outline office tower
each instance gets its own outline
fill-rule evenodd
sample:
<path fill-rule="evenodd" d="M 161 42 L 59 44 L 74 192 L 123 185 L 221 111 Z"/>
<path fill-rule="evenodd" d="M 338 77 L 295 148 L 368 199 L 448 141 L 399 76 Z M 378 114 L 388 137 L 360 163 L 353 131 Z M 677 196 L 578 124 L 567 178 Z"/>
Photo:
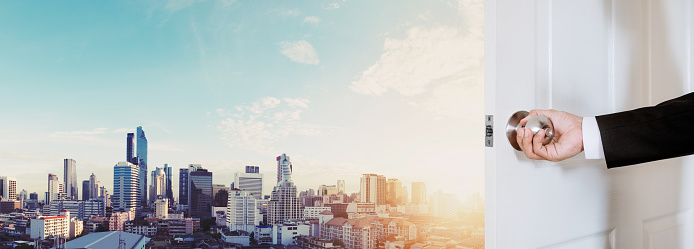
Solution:
<path fill-rule="evenodd" d="M 213 191 L 212 190 L 213 196 L 213 206 L 218 207 L 226 207 L 228 203 L 229 192 L 229 188 L 222 184 L 214 184 L 212 185 Z"/>
<path fill-rule="evenodd" d="M 396 205 L 401 203 L 402 193 L 402 182 L 397 179 L 392 178 L 387 180 L 387 187 L 386 202 L 387 204 Z"/>
<path fill-rule="evenodd" d="M 21 192 L 20 190 L 19 199 L 20 200 L 24 200 L 28 199 L 28 194 L 26 190 L 24 189 L 23 188 Z"/>
<path fill-rule="evenodd" d="M 401 197 L 400 204 L 408 204 L 409 202 L 409 193 L 406 186 L 402 186 L 402 193 Z"/>
<path fill-rule="evenodd" d="M 160 196 L 164 196 L 165 192 L 165 183 L 166 177 L 163 169 L 158 167 L 152 172 L 151 179 L 152 177 L 152 183 L 150 187 L 150 199 L 153 200 L 157 200 L 159 195 Z"/>
<path fill-rule="evenodd" d="M 172 206 L 174 197 L 173 199 L 172 180 L 172 168 L 167 165 L 169 164 L 164 164 L 164 172 L 166 176 L 166 187 L 165 194 L 169 202 L 168 206 Z"/>
<path fill-rule="evenodd" d="M 343 180 L 337 180 L 337 184 L 338 194 L 345 194 L 345 181 Z"/>
<path fill-rule="evenodd" d="M 179 205 L 188 205 L 188 169 L 186 168 L 180 168 L 179 171 Z"/>
<path fill-rule="evenodd" d="M 94 173 L 93 172 L 90 176 L 89 181 L 89 198 L 92 199 L 98 198 L 100 195 L 99 190 L 99 181 L 97 181 L 97 179 Z"/>
<path fill-rule="evenodd" d="M 240 172 L 236 172 L 234 175 L 234 182 L 233 187 L 247 192 L 252 195 L 257 199 L 262 199 L 262 192 L 263 174 L 259 173 L 259 166 L 246 166 L 244 173 Z"/>
<path fill-rule="evenodd" d="M 90 198 L 90 190 L 89 186 L 90 182 L 89 180 L 84 180 L 82 183 L 82 200 L 89 200 Z"/>
<path fill-rule="evenodd" d="M 285 154 L 281 154 L 283 155 L 276 157 L 277 163 L 277 181 L 278 183 L 284 178 L 282 177 L 288 174 L 290 178 L 292 175 L 293 170 L 292 165 L 290 161 L 290 158 Z M 285 161 L 290 163 L 289 164 L 288 166 L 282 166 L 281 163 Z"/>
<path fill-rule="evenodd" d="M 373 203 L 377 205 L 385 205 L 386 189 L 386 180 L 385 176 L 381 175 L 371 174 L 363 174 L 360 180 L 360 202 L 365 203 Z"/>
<path fill-rule="evenodd" d="M 146 206 L 148 204 L 147 185 L 148 172 L 147 163 L 147 140 L 144 132 L 141 126 L 137 126 L 137 147 L 136 152 L 137 160 L 137 164 L 140 170 L 140 195 L 141 193 L 140 201 L 142 206 Z"/>
<path fill-rule="evenodd" d="M 318 196 L 324 196 L 337 195 L 339 192 L 337 186 L 333 185 L 320 185 L 318 189 Z"/>
<path fill-rule="evenodd" d="M 411 192 L 412 190 L 412 203 L 415 204 L 423 204 L 427 202 L 426 194 L 426 190 L 425 183 L 423 182 L 413 182 Z"/>
<path fill-rule="evenodd" d="M 284 154 L 281 156 L 277 157 L 278 161 L 278 170 L 281 174 L 282 178 L 273 189 L 268 206 L 268 214 L 267 223 L 271 225 L 274 224 L 281 224 L 288 219 L 299 219 L 301 214 L 300 208 L 301 208 L 299 200 L 297 197 L 297 190 L 292 178 L 292 165 L 288 157 Z"/>
<path fill-rule="evenodd" d="M 433 194 L 430 203 L 430 209 L 431 215 L 436 217 L 455 218 L 459 217 L 459 211 L 460 201 L 456 196 L 452 194 L 444 193 L 440 190 Z"/>
<path fill-rule="evenodd" d="M 127 133 L 126 144 L 126 162 L 129 162 L 137 165 L 138 163 L 135 152 L 135 138 L 134 133 Z"/>
<path fill-rule="evenodd" d="M 99 197 L 100 198 L 104 200 L 105 202 L 106 207 L 111 207 L 111 199 L 109 194 L 108 193 L 108 192 L 104 186 L 100 186 Z"/>
<path fill-rule="evenodd" d="M 137 208 L 140 195 L 139 179 L 139 167 L 136 165 L 129 162 L 118 162 L 114 167 L 114 174 L 113 201 L 113 212 L 124 212 L 136 207 Z"/>
<path fill-rule="evenodd" d="M 63 183 L 59 182 L 57 175 L 48 173 L 48 188 L 47 195 L 45 199 L 45 204 L 50 204 L 51 201 L 58 200 L 62 200 L 64 195 L 64 187 Z"/>
<path fill-rule="evenodd" d="M 14 178 L 6 176 L 0 176 L 0 194 L 1 198 L 0 199 L 15 200 L 16 200 L 16 181 Z"/>
<path fill-rule="evenodd" d="M 76 175 L 76 161 L 73 159 L 64 159 L 64 185 L 66 193 L 66 199 L 71 200 L 78 200 L 78 181 Z"/>
<path fill-rule="evenodd" d="M 254 231 L 255 227 L 259 224 L 258 210 L 256 207 L 256 197 L 252 196 L 249 192 L 234 188 L 229 192 L 226 216 L 226 224 L 230 231 L 234 231 L 241 230 L 249 232 Z"/>
<path fill-rule="evenodd" d="M 188 199 L 189 207 L 189 216 L 195 218 L 206 219 L 211 217 L 212 203 L 212 173 L 198 165 L 198 167 L 192 167 L 188 169 L 194 169 L 188 172 L 189 192 Z"/>
<path fill-rule="evenodd" d="M 34 200 L 38 200 L 38 194 L 35 192 L 33 192 L 29 194 L 29 199 Z"/>

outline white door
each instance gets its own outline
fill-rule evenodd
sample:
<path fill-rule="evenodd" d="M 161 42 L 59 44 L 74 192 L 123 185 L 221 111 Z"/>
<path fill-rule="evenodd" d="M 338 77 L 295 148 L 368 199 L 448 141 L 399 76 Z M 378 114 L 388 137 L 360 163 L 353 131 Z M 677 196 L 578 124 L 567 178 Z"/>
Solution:
<path fill-rule="evenodd" d="M 688 0 L 485 0 L 485 114 L 494 115 L 494 147 L 486 147 L 486 248 L 694 248 L 694 157 L 685 157 L 607 170 L 603 160 L 585 160 L 583 154 L 559 163 L 530 160 L 510 146 L 504 133 L 507 119 L 514 111 L 549 108 L 563 110 L 582 116 L 593 116 L 655 104 L 692 91 L 693 2 Z"/>

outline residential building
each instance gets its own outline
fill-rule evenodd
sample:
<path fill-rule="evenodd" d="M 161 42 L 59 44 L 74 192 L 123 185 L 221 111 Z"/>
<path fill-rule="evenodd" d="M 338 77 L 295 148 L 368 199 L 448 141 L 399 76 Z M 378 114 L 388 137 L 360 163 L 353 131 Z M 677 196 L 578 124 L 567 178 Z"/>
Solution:
<path fill-rule="evenodd" d="M 49 204 L 54 200 L 60 200 L 64 199 L 65 194 L 64 189 L 64 184 L 60 182 L 59 181 L 57 175 L 49 173 L 48 176 L 48 190 L 45 199 L 45 204 Z"/>
<path fill-rule="evenodd" d="M 311 236 L 300 236 L 296 238 L 296 245 L 301 248 L 312 249 L 326 249 L 341 248 L 340 246 L 334 245 L 334 240 L 329 240 Z"/>
<path fill-rule="evenodd" d="M 273 238 L 272 234 L 273 228 L 272 226 L 256 226 L 256 227 L 254 231 L 254 237 L 256 241 L 257 244 L 262 245 L 269 245 L 273 244 Z"/>
<path fill-rule="evenodd" d="M 384 205 L 386 200 L 386 180 L 385 176 L 381 175 L 373 174 L 363 174 L 360 180 L 360 202 L 367 203 L 374 203 L 378 205 Z"/>
<path fill-rule="evenodd" d="M 377 245 L 376 241 L 383 241 L 387 236 L 392 235 L 401 236 L 408 240 L 415 240 L 417 237 L 417 229 L 415 225 L 403 219 L 397 218 L 381 218 L 373 216 L 369 216 L 358 219 L 347 219 L 340 217 L 333 218 L 329 221 L 321 225 L 321 237 L 330 240 L 338 239 L 342 241 L 347 249 L 375 249 Z"/>
<path fill-rule="evenodd" d="M 150 237 L 156 235 L 158 231 L 158 221 L 142 220 L 137 219 L 135 220 L 129 220 L 124 223 L 124 232 L 148 236 Z"/>
<path fill-rule="evenodd" d="M 318 194 L 316 195 L 322 196 L 338 195 L 339 191 L 336 185 L 320 185 L 318 189 Z"/>
<path fill-rule="evenodd" d="M 267 220 L 268 224 L 283 224 L 286 220 L 295 219 L 299 219 L 301 214 L 300 211 L 301 206 L 297 196 L 297 190 L 292 178 L 292 165 L 288 158 L 284 153 L 281 156 L 277 157 L 280 170 L 282 174 L 282 178 L 273 189 L 271 197 L 268 206 L 268 216 Z"/>
<path fill-rule="evenodd" d="M 141 126 L 137 126 L 137 147 L 136 151 L 137 159 L 137 164 L 139 168 L 140 195 L 140 206 L 148 206 L 148 195 L 147 176 L 148 172 L 147 155 L 148 151 L 146 135 Z"/>
<path fill-rule="evenodd" d="M 129 220 L 135 219 L 135 210 L 133 209 L 129 209 L 131 210 L 120 212 L 113 212 L 111 216 L 109 218 L 109 231 L 124 231 L 124 223 Z"/>
<path fill-rule="evenodd" d="M 262 199 L 262 192 L 263 174 L 260 173 L 258 166 L 245 166 L 245 172 L 236 172 L 234 176 L 234 187 L 248 192 L 252 195 L 257 199 Z"/>
<path fill-rule="evenodd" d="M 286 223 L 277 224 L 273 225 L 272 236 L 273 240 L 273 244 L 291 245 L 295 243 L 295 239 L 300 236 L 308 236 L 310 232 L 310 225 L 306 223 L 294 222 L 284 222 Z"/>
<path fill-rule="evenodd" d="M 200 219 L 196 218 L 185 218 L 183 219 L 168 219 L 169 225 L 169 235 L 181 235 L 192 234 L 200 230 Z"/>
<path fill-rule="evenodd" d="M 414 204 L 422 204 L 427 203 L 427 198 L 426 187 L 424 182 L 413 182 L 411 192 L 412 190 L 412 199 L 411 203 Z"/>
<path fill-rule="evenodd" d="M 235 188 L 229 192 L 226 216 L 226 224 L 230 231 L 242 230 L 249 232 L 253 232 L 255 228 L 259 223 L 258 214 L 258 210 L 256 207 L 256 198 L 248 192 Z"/>
<path fill-rule="evenodd" d="M 78 182 L 76 174 L 76 161 L 73 159 L 64 159 L 64 183 L 66 196 L 64 197 L 69 200 L 78 200 Z"/>
<path fill-rule="evenodd" d="M 304 207 L 303 212 L 303 218 L 306 219 L 311 219 L 318 218 L 319 214 L 320 214 L 325 211 L 331 211 L 331 207 Z"/>
<path fill-rule="evenodd" d="M 45 239 L 51 236 L 57 236 L 65 238 L 68 238 L 70 234 L 70 222 L 68 216 L 39 216 L 35 219 L 31 219 L 31 230 L 30 234 L 31 238 L 36 239 Z"/>
<path fill-rule="evenodd" d="M 16 195 L 16 187 L 17 183 L 15 178 L 10 177 L 6 176 L 0 176 L 0 199 L 15 200 L 16 200 L 17 196 Z"/>
<path fill-rule="evenodd" d="M 430 207 L 431 215 L 436 217 L 455 218 L 459 217 L 459 212 L 460 202 L 458 198 L 454 194 L 444 193 L 439 190 L 433 194 L 431 199 L 429 203 Z"/>
<path fill-rule="evenodd" d="M 167 198 L 163 198 L 163 196 L 160 196 L 156 198 L 158 199 L 154 201 L 155 213 L 154 217 L 156 218 L 167 219 L 168 217 L 168 204 L 169 202 Z"/>
<path fill-rule="evenodd" d="M 7 214 L 15 212 L 21 209 L 22 207 L 22 201 L 18 200 L 3 200 L 1 201 L 0 202 L 0 214 Z"/>
<path fill-rule="evenodd" d="M 70 212 L 72 216 L 81 220 L 88 220 L 90 216 L 106 216 L 106 206 L 104 201 L 99 199 L 94 199 L 86 201 L 57 200 L 52 202 L 49 209 L 48 214 L 53 215 L 58 215 L 62 210 L 66 210 Z"/>
<path fill-rule="evenodd" d="M 112 202 L 114 212 L 121 212 L 129 210 L 129 209 L 138 207 L 138 202 L 140 194 L 139 167 L 129 162 L 119 162 L 114 167 L 114 182 Z"/>

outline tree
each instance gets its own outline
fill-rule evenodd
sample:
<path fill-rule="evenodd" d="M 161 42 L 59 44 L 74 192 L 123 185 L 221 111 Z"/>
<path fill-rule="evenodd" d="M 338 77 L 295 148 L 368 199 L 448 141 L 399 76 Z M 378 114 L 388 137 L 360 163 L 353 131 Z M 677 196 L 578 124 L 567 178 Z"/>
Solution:
<path fill-rule="evenodd" d="M 210 219 L 205 219 L 201 221 L 201 226 L 204 232 L 205 231 L 209 231 L 212 226 L 216 225 L 216 219 L 214 218 L 208 218 Z"/>
<path fill-rule="evenodd" d="M 334 246 L 343 246 L 345 245 L 342 241 L 338 239 L 334 239 L 332 242 Z"/>

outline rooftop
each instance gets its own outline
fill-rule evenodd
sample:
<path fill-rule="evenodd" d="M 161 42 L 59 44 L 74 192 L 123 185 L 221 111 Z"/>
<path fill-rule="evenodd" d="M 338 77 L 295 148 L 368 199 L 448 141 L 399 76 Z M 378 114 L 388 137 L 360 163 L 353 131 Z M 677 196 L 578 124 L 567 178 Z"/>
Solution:
<path fill-rule="evenodd" d="M 118 231 L 112 231 L 106 232 L 91 233 L 82 237 L 70 241 L 65 244 L 65 248 L 113 248 L 114 246 L 119 244 L 119 239 L 124 240 L 128 248 L 134 248 L 140 242 L 144 240 L 144 243 L 147 243 L 150 239 L 142 235 L 135 234 Z"/>

